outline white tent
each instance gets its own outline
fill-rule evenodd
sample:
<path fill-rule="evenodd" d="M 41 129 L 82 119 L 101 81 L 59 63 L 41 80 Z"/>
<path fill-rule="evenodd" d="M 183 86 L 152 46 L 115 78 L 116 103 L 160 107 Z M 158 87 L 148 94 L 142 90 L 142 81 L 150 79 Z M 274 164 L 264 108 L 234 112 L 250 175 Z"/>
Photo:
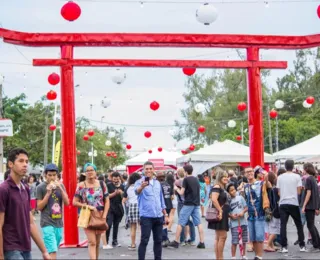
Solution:
<path fill-rule="evenodd" d="M 320 135 L 317 135 L 317 136 L 295 145 L 286 149 L 280 151 L 273 154 L 275 158 L 280 160 L 283 159 L 292 159 L 298 162 L 320 162 L 320 149 L 319 151 L 320 143 Z"/>
<path fill-rule="evenodd" d="M 226 140 L 222 142 L 217 142 L 207 147 L 201 149 L 197 151 L 184 156 L 177 159 L 177 164 L 181 165 L 186 162 L 190 162 L 194 169 L 194 174 L 200 174 L 208 169 L 220 164 L 225 163 L 250 163 L 250 149 L 249 147 L 230 140 Z M 274 158 L 271 154 L 264 153 L 264 157 L 265 163 L 269 163 L 274 162 Z"/>

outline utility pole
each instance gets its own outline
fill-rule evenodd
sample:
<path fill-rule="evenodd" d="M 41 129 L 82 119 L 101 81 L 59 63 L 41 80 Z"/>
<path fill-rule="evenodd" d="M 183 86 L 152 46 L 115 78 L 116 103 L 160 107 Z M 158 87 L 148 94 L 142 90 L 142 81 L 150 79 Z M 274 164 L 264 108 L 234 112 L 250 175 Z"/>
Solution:
<path fill-rule="evenodd" d="M 276 118 L 276 152 L 280 151 L 279 150 L 279 136 L 278 121 L 278 115 Z"/>
<path fill-rule="evenodd" d="M 45 130 L 44 147 L 44 160 L 43 162 L 45 167 L 47 165 L 48 161 L 48 119 L 49 113 L 49 109 L 47 106 L 45 114 Z"/>
<path fill-rule="evenodd" d="M 270 154 L 273 154 L 273 149 L 272 138 L 271 127 L 270 112 L 270 108 L 269 101 L 268 99 L 267 113 L 268 121 L 268 125 L 269 139 L 268 137 L 269 141 L 269 150 Z"/>
<path fill-rule="evenodd" d="M 4 78 L 1 74 L 0 76 L 0 119 L 2 119 L 4 115 L 3 114 L 4 110 L 3 105 L 3 82 Z M 3 173 L 4 175 L 3 168 L 3 158 L 4 160 L 3 151 L 3 137 L 0 137 L 0 169 L 1 179 L 3 179 Z"/>

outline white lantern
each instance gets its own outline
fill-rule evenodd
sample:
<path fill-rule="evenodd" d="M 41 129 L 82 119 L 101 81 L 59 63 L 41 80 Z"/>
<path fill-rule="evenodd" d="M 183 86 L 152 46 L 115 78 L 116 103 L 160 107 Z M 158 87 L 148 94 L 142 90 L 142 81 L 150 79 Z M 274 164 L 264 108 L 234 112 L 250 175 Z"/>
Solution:
<path fill-rule="evenodd" d="M 209 25 L 215 21 L 217 21 L 216 20 L 218 16 L 218 12 L 216 8 L 212 5 L 208 3 L 205 3 L 199 7 L 196 12 L 196 17 L 197 21 L 204 24 L 205 25 Z"/>
<path fill-rule="evenodd" d="M 205 111 L 205 107 L 202 103 L 198 103 L 197 105 L 196 103 L 195 110 L 197 113 L 203 113 Z"/>
<path fill-rule="evenodd" d="M 228 127 L 231 128 L 232 128 L 236 127 L 236 122 L 233 120 L 229 120 L 228 123 Z"/>
<path fill-rule="evenodd" d="M 281 100 L 277 100 L 276 99 L 275 106 L 277 109 L 282 109 L 284 106 L 284 102 Z"/>
<path fill-rule="evenodd" d="M 88 156 L 92 157 L 94 155 L 92 154 L 94 153 L 90 152 L 89 151 Z"/>
<path fill-rule="evenodd" d="M 106 146 L 111 146 L 112 142 L 109 140 L 108 139 L 105 143 Z"/>
<path fill-rule="evenodd" d="M 312 104 L 308 104 L 306 100 L 303 102 L 303 107 L 307 108 L 311 108 L 312 106 Z"/>
<path fill-rule="evenodd" d="M 175 133 L 177 133 L 175 129 L 170 129 L 169 132 L 170 135 L 173 136 L 177 134 Z"/>
<path fill-rule="evenodd" d="M 111 104 L 111 100 L 105 97 L 101 102 L 101 106 L 104 108 L 108 108 Z"/>
<path fill-rule="evenodd" d="M 2 85 L 4 81 L 4 76 L 0 75 L 0 85 Z"/>
<path fill-rule="evenodd" d="M 114 72 L 111 78 L 112 78 L 112 81 L 119 85 L 123 83 L 126 78 L 126 74 L 122 71 L 119 69 L 118 69 L 115 71 Z"/>
<path fill-rule="evenodd" d="M 116 135 L 116 133 L 112 131 L 111 132 L 110 131 L 108 135 L 110 138 L 114 138 Z"/>

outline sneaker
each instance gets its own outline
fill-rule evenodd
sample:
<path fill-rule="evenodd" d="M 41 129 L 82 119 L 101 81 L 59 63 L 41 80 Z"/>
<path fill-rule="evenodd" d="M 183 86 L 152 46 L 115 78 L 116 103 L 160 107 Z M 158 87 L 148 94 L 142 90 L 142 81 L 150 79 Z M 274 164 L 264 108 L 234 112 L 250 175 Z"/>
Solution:
<path fill-rule="evenodd" d="M 173 241 L 168 244 L 168 248 L 178 249 L 179 247 L 179 243 L 174 240 L 175 241 Z"/>
<path fill-rule="evenodd" d="M 105 250 L 108 250 L 113 249 L 113 246 L 109 245 L 105 245 L 107 246 L 103 246 L 104 251 Z"/>
<path fill-rule="evenodd" d="M 134 246 L 130 245 L 129 247 L 128 245 L 128 250 L 134 251 L 135 249 L 136 251 L 136 246 Z"/>
<path fill-rule="evenodd" d="M 306 250 L 307 253 L 319 253 L 320 251 L 320 249 L 319 248 L 315 248 L 313 247 Z"/>
<path fill-rule="evenodd" d="M 167 240 L 162 242 L 162 247 L 168 247 L 168 246 L 170 242 L 171 241 Z"/>
<path fill-rule="evenodd" d="M 286 247 L 282 247 L 279 251 L 281 253 L 288 253 L 288 249 Z"/>
<path fill-rule="evenodd" d="M 186 241 L 182 242 L 179 244 L 182 246 L 187 246 L 188 244 L 188 242 Z"/>
<path fill-rule="evenodd" d="M 236 257 L 233 257 L 230 259 L 235 260 L 236 260 Z"/>
<path fill-rule="evenodd" d="M 307 245 L 313 245 L 312 240 L 313 239 L 308 239 L 307 241 Z"/>
<path fill-rule="evenodd" d="M 187 241 L 185 242 L 190 246 L 195 246 L 196 245 L 195 241 L 191 241 L 190 239 Z"/>
<path fill-rule="evenodd" d="M 242 256 L 242 258 L 243 260 L 247 260 L 248 258 L 246 256 Z"/>
<path fill-rule="evenodd" d="M 121 247 L 121 243 L 120 245 L 117 241 L 113 241 L 112 244 L 113 247 Z"/>
<path fill-rule="evenodd" d="M 197 247 L 199 249 L 205 249 L 205 244 L 200 242 L 199 243 Z"/>
<path fill-rule="evenodd" d="M 307 247 L 304 246 L 300 247 L 300 252 L 306 252 L 306 248 Z"/>

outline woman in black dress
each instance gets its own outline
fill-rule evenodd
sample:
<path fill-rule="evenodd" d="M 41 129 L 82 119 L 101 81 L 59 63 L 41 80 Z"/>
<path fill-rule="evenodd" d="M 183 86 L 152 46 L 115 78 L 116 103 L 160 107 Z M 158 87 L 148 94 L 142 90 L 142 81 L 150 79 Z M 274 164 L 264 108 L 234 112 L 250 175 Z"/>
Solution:
<path fill-rule="evenodd" d="M 223 253 L 225 244 L 227 237 L 227 233 L 229 230 L 229 207 L 227 195 L 225 188 L 228 182 L 228 174 L 220 170 L 216 175 L 216 181 L 211 191 L 211 196 L 212 204 L 219 212 L 219 217 L 220 221 L 211 223 L 208 224 L 208 228 L 215 230 L 216 235 L 215 238 L 215 247 L 214 245 L 215 251 L 216 259 L 223 259 Z"/>

